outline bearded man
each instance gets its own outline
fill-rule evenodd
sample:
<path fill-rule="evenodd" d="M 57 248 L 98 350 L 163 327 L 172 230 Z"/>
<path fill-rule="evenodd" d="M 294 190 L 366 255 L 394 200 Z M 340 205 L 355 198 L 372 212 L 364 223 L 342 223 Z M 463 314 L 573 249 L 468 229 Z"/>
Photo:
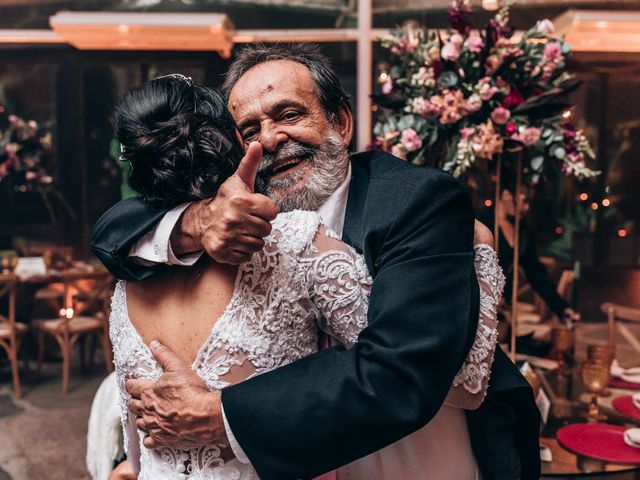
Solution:
<path fill-rule="evenodd" d="M 353 122 L 347 96 L 330 64 L 314 45 L 300 44 L 250 47 L 238 55 L 228 71 L 222 90 L 245 144 L 260 142 L 265 156 L 254 188 L 266 194 L 255 193 L 242 170 L 225 182 L 214 198 L 196 202 L 168 211 L 152 211 L 137 199 L 120 202 L 98 221 L 91 239 L 94 251 L 119 278 L 142 279 L 169 265 L 191 265 L 203 251 L 220 263 L 242 263 L 263 247 L 276 211 L 296 209 L 317 210 L 325 224 L 362 255 L 373 278 L 367 325 L 351 349 L 334 347 L 215 393 L 208 390 L 186 365 L 173 366 L 157 381 L 129 381 L 127 387 L 133 398 L 130 405 L 148 435 L 144 442 L 147 447 L 203 445 L 226 436 L 239 457 L 246 455 L 262 479 L 310 478 L 364 456 L 415 432 L 436 417 L 473 340 L 478 317 L 478 286 L 474 269 L 473 237 L 474 215 L 467 191 L 456 179 L 438 170 L 416 167 L 381 151 L 348 154 Z M 467 425 L 474 454 L 483 479 L 538 479 L 540 471 L 538 441 L 539 417 L 530 387 L 501 350 L 497 349 L 487 398 L 478 410 L 461 415 Z M 260 155 L 251 147 L 246 157 Z"/>

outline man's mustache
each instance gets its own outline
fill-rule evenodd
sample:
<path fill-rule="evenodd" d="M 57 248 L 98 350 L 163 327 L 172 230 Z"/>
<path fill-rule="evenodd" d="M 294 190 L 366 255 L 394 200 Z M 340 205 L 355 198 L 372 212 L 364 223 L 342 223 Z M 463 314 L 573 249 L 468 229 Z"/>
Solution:
<path fill-rule="evenodd" d="M 290 141 L 280 147 L 274 152 L 263 154 L 263 158 L 256 177 L 255 190 L 258 193 L 267 193 L 269 182 L 274 173 L 275 168 L 285 162 L 294 159 L 300 159 L 305 158 L 313 161 L 315 155 L 320 148 L 313 146 L 297 142 Z"/>
<path fill-rule="evenodd" d="M 299 142 L 291 142 L 291 141 L 278 148 L 275 152 L 263 154 L 263 158 L 260 166 L 259 173 L 263 173 L 266 175 L 272 175 L 275 168 L 285 162 L 295 159 L 307 158 L 312 159 L 318 150 L 318 147 L 303 144 Z"/>

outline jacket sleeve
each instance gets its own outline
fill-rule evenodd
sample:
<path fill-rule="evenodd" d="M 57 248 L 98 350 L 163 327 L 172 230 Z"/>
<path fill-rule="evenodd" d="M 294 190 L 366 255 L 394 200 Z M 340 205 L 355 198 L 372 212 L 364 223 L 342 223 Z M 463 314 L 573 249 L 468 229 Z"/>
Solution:
<path fill-rule="evenodd" d="M 119 202 L 102 215 L 93 227 L 91 238 L 91 247 L 93 252 L 111 273 L 118 278 L 129 280 L 141 280 L 150 276 L 166 267 L 162 265 L 147 267 L 137 264 L 128 258 L 129 250 L 135 242 L 157 224 L 167 212 L 166 210 L 153 210 L 147 207 L 140 198 L 131 198 Z"/>
<path fill-rule="evenodd" d="M 365 250 L 370 249 L 375 264 L 367 325 L 352 348 L 334 347 L 223 390 L 222 399 L 227 419 L 236 438 L 263 480 L 309 478 L 343 465 L 392 443 L 425 425 L 438 411 L 474 339 L 478 315 L 478 285 L 473 266 L 473 212 L 467 191 L 452 177 L 439 173 L 422 179 L 409 193 L 407 202 L 387 229 L 365 238 Z"/>

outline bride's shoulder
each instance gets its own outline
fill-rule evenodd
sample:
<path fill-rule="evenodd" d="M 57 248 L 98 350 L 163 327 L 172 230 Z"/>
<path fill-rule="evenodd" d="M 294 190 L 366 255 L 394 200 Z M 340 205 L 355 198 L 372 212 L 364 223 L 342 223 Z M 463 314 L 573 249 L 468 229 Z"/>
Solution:
<path fill-rule="evenodd" d="M 311 244 L 318 230 L 322 224 L 321 218 L 317 212 L 313 211 L 297 210 L 280 213 L 272 223 L 273 230 L 267 239 L 267 246 L 271 246 L 280 251 L 292 254 L 298 254 Z"/>

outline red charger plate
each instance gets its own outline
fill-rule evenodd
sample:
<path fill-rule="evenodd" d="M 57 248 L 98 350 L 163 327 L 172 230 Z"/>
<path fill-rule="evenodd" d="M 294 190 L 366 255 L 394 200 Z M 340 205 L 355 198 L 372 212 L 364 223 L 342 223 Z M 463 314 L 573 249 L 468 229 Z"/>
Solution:
<path fill-rule="evenodd" d="M 640 409 L 637 408 L 633 402 L 632 395 L 625 395 L 615 398 L 612 402 L 612 406 L 619 412 L 630 417 L 635 419 L 640 420 Z"/>
<path fill-rule="evenodd" d="M 640 383 L 630 382 L 624 380 L 616 377 L 612 377 L 609 382 L 609 386 L 613 388 L 627 389 L 636 390 L 640 390 Z"/>
<path fill-rule="evenodd" d="M 561 446 L 575 454 L 619 464 L 640 465 L 640 448 L 629 447 L 624 441 L 623 437 L 624 427 L 599 423 L 588 424 L 574 424 L 563 427 L 557 431 L 557 439 Z"/>

